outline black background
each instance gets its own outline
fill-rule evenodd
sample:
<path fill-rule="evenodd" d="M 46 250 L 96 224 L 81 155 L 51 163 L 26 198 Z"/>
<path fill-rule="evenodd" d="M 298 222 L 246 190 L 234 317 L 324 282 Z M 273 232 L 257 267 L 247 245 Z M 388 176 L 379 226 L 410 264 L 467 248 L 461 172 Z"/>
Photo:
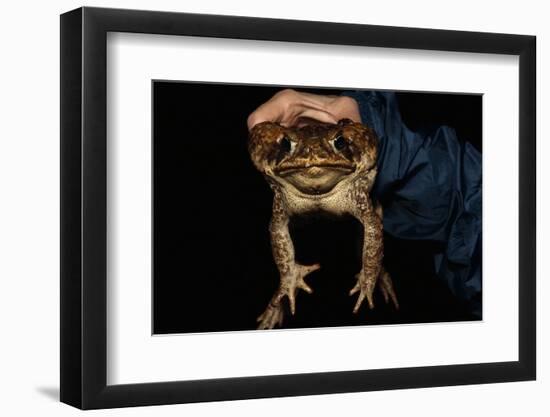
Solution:
<path fill-rule="evenodd" d="M 214 84 L 154 81 L 153 86 L 154 212 L 153 237 L 153 330 L 155 334 L 256 329 L 256 316 L 263 311 L 278 284 L 278 273 L 272 258 L 268 230 L 273 195 L 264 179 L 251 163 L 246 146 L 247 134 L 246 119 L 251 112 L 283 87 Z M 435 248 L 431 242 L 398 240 L 386 234 L 384 263 L 392 276 L 401 307 L 398 312 L 385 304 L 377 292 L 375 310 L 368 310 L 365 304 L 357 315 L 351 314 L 357 296 L 348 296 L 361 265 L 362 230 L 355 218 L 306 219 L 293 220 L 291 227 L 297 259 L 301 263 L 321 262 L 321 269 L 305 278 L 315 292 L 311 296 L 301 291 L 297 298 L 297 315 L 286 315 L 284 328 L 292 328 L 469 320 L 473 319 L 434 274 L 431 254 Z M 467 140 L 481 151 L 482 98 L 476 95 L 434 94 L 401 92 L 396 94 L 405 125 L 414 130 L 445 124 L 455 128 L 461 140 Z M 322 94 L 341 94 L 342 89 L 295 89 Z"/>

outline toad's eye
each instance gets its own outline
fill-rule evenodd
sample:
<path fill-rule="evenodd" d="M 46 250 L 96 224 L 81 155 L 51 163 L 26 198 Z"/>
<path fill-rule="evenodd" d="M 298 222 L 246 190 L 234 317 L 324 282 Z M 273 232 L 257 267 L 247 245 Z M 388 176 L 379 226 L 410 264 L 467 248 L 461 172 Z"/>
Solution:
<path fill-rule="evenodd" d="M 333 145 L 336 150 L 340 151 L 347 147 L 348 146 L 348 142 L 347 141 L 344 137 L 340 135 L 341 136 L 336 137 L 332 142 Z"/>
<path fill-rule="evenodd" d="M 287 154 L 292 153 L 295 147 L 295 143 L 285 136 L 279 142 L 280 147 L 281 151 Z"/>

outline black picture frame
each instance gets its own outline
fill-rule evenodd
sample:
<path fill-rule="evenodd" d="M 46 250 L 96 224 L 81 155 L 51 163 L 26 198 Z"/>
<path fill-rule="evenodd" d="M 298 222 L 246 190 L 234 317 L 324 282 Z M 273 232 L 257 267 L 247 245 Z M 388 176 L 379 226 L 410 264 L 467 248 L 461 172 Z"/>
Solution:
<path fill-rule="evenodd" d="M 61 312 L 61 401 L 82 409 L 89 409 L 334 393 L 532 380 L 536 378 L 536 262 L 536 163 L 535 128 L 536 90 L 536 38 L 532 36 L 273 19 L 83 7 L 61 15 Z M 106 242 L 107 147 L 106 142 L 106 40 L 108 32 L 122 32 L 278 41 L 515 55 L 519 56 L 519 293 L 519 361 L 506 362 L 266 376 L 116 385 L 107 385 Z"/>

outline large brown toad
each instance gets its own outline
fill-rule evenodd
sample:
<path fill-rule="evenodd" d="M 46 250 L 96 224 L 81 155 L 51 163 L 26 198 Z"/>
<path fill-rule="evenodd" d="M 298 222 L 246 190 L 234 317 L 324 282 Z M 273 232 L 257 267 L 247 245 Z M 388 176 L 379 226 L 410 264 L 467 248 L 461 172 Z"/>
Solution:
<path fill-rule="evenodd" d="M 373 293 L 376 286 L 380 289 L 386 302 L 392 301 L 397 309 L 398 305 L 391 278 L 382 266 L 383 246 L 382 213 L 381 206 L 370 198 L 370 192 L 376 177 L 377 139 L 373 130 L 363 124 L 344 119 L 335 124 L 313 122 L 302 127 L 288 128 L 272 122 L 263 122 L 254 126 L 250 132 L 248 146 L 252 161 L 257 169 L 263 173 L 274 193 L 272 216 L 269 228 L 274 259 L 280 274 L 280 285 L 263 314 L 258 317 L 259 329 L 269 329 L 282 324 L 284 313 L 282 302 L 285 295 L 289 300 L 291 313 L 295 315 L 295 300 L 299 288 L 311 294 L 311 289 L 303 279 L 306 275 L 320 268 L 320 265 L 302 265 L 295 262 L 294 249 L 288 226 L 290 217 L 294 215 L 322 211 L 337 215 L 350 214 L 360 221 L 364 229 L 364 240 L 362 254 L 362 270 L 356 275 L 357 283 L 350 291 L 350 295 L 360 292 L 354 308 L 355 314 L 366 298 L 370 309 L 374 308 Z"/>

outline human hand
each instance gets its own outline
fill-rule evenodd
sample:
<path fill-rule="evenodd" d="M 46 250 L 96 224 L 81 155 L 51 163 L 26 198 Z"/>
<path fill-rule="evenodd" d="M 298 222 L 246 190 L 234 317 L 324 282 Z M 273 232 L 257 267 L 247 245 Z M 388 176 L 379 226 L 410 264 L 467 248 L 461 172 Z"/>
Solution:
<path fill-rule="evenodd" d="M 320 95 L 296 91 L 291 89 L 285 89 L 276 93 L 273 97 L 263 104 L 250 114 L 247 120 L 248 129 L 250 130 L 257 124 L 265 121 L 269 121 L 278 123 L 285 127 L 296 126 L 307 124 L 308 120 L 314 120 L 329 123 L 336 123 L 341 119 L 347 118 L 357 122 L 361 122 L 358 104 L 353 98 L 345 96 L 327 95 Z"/>

